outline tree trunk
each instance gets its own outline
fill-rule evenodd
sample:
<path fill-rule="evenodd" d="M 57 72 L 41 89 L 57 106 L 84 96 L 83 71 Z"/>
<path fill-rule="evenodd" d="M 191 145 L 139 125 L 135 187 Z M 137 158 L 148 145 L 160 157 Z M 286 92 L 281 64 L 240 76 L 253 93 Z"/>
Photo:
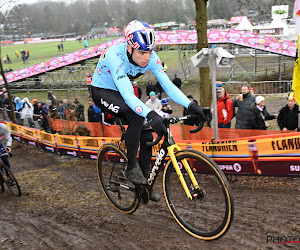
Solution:
<path fill-rule="evenodd" d="M 5 85 L 5 87 L 7 90 L 8 95 L 9 99 L 9 105 L 11 112 L 12 122 L 16 123 L 16 117 L 15 117 L 13 101 L 11 95 L 9 86 L 4 73 L 2 62 L 1 57 L 0 59 L 0 72 L 3 78 Z M 1 38 L 0 41 L 1 43 Z"/>
<path fill-rule="evenodd" d="M 208 43 L 207 36 L 207 14 L 206 1 L 204 0 L 194 0 L 196 7 L 196 25 L 198 42 L 197 43 L 197 51 L 199 51 L 203 48 L 207 48 Z M 210 70 L 208 66 L 205 68 L 199 68 L 200 86 L 200 106 L 205 107 L 210 107 L 212 99 L 211 87 L 210 74 Z"/>

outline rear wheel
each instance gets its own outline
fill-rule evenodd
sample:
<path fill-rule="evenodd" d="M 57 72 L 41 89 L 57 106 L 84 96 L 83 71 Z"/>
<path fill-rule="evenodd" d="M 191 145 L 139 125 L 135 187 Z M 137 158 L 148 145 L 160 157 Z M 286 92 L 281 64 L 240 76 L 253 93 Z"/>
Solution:
<path fill-rule="evenodd" d="M 7 166 L 3 165 L 2 172 L 2 177 L 4 180 L 6 184 L 11 191 L 15 196 L 21 196 L 21 190 L 19 185 L 15 177 L 11 171 Z"/>
<path fill-rule="evenodd" d="M 191 235 L 197 238 L 205 240 L 214 240 L 224 235 L 228 230 L 233 219 L 234 209 L 233 200 L 230 187 L 226 177 L 215 162 L 203 154 L 196 151 L 185 150 L 187 151 L 181 151 L 176 154 L 176 159 L 181 169 L 183 177 L 192 196 L 192 200 L 189 199 L 180 181 L 171 161 L 167 163 L 164 173 L 163 186 L 165 198 L 172 215 L 180 226 Z M 182 161 L 185 159 L 189 163 L 199 187 L 194 186 L 190 177 L 183 166 Z"/>
<path fill-rule="evenodd" d="M 131 213 L 135 212 L 139 205 L 138 198 L 135 191 L 135 187 L 125 176 L 125 167 L 127 167 L 128 162 L 126 154 L 121 148 L 119 150 L 117 145 L 111 144 L 104 144 L 99 151 L 97 159 L 97 167 L 99 182 L 103 190 L 106 197 L 118 211 L 126 213 Z"/>
<path fill-rule="evenodd" d="M 4 192 L 5 190 L 4 185 L 4 181 L 2 175 L 2 170 L 0 173 L 1 177 L 0 175 L 0 184 L 1 192 Z"/>

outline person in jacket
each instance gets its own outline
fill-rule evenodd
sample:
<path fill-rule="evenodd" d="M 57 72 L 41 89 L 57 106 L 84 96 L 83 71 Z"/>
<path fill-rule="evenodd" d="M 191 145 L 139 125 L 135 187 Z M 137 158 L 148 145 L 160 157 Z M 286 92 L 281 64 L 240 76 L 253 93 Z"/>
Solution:
<path fill-rule="evenodd" d="M 223 87 L 219 87 L 218 89 L 217 87 L 217 109 L 218 123 L 218 127 L 221 128 L 230 128 L 231 126 L 231 121 L 233 117 L 233 109 L 234 109 L 233 105 L 233 101 L 229 98 L 229 94 L 227 93 Z"/>
<path fill-rule="evenodd" d="M 234 107 L 238 107 L 237 113 L 236 116 L 236 123 L 235 128 L 238 129 L 252 129 L 251 118 L 252 111 L 251 104 L 255 102 L 255 96 L 252 96 L 248 86 L 244 85 L 241 90 L 241 94 L 237 96 L 235 100 L 233 101 Z"/>
<path fill-rule="evenodd" d="M 132 84 L 133 84 L 133 87 L 135 95 L 140 99 L 141 99 L 142 94 L 142 90 L 141 89 L 138 85 L 137 82 L 134 81 Z"/>
<path fill-rule="evenodd" d="M 183 119 L 184 125 L 185 125 L 196 126 L 194 125 L 198 126 L 199 124 L 199 120 L 196 118 L 192 118 L 184 120 Z M 183 116 L 186 116 L 191 114 L 193 113 L 188 110 L 189 109 L 184 108 L 183 112 Z M 187 98 L 198 105 L 198 102 L 194 99 L 192 95 L 187 95 Z"/>
<path fill-rule="evenodd" d="M 266 130 L 269 126 L 269 122 L 268 124 L 267 120 L 272 120 L 276 118 L 277 118 L 278 114 L 270 115 L 268 112 L 265 105 L 265 100 L 263 96 L 257 96 L 255 99 L 255 104 L 254 102 L 251 106 L 252 110 L 252 120 L 251 118 L 252 127 L 253 129 Z"/>
<path fill-rule="evenodd" d="M 277 120 L 280 130 L 284 131 L 293 130 L 297 130 L 299 126 L 298 121 L 299 106 L 296 104 L 295 97 L 295 93 L 293 92 L 289 94 L 287 100 L 287 105 L 281 108 L 278 115 Z"/>
<path fill-rule="evenodd" d="M 75 105 L 75 110 L 74 114 L 76 115 L 76 120 L 79 121 L 85 121 L 84 110 L 84 105 L 80 103 L 78 99 L 75 99 L 74 103 Z"/>
<path fill-rule="evenodd" d="M 46 132 L 50 133 L 51 131 L 48 120 L 48 109 L 46 105 L 46 103 L 38 103 L 38 106 L 40 106 L 40 120 L 39 122 L 41 129 L 45 131 Z"/>
<path fill-rule="evenodd" d="M 151 91 L 156 92 L 156 88 L 152 81 L 152 80 L 149 79 L 148 81 L 148 85 L 146 87 L 146 94 L 148 98 Z"/>
<path fill-rule="evenodd" d="M 38 100 L 36 99 L 32 99 L 31 104 L 32 102 L 33 110 L 33 121 L 37 121 L 39 118 L 39 113 L 40 115 L 38 104 Z"/>
<path fill-rule="evenodd" d="M 32 104 L 29 102 L 28 98 L 24 98 L 23 101 L 23 103 L 21 115 L 21 119 L 24 121 L 26 119 L 27 119 L 29 127 L 34 127 L 34 124 L 32 118 L 33 120 L 33 113 L 34 109 Z"/>
<path fill-rule="evenodd" d="M 156 96 L 155 92 L 153 90 L 149 95 L 150 99 L 145 103 L 149 108 L 157 113 L 159 113 L 160 109 L 161 109 L 161 105 L 160 101 Z"/>
<path fill-rule="evenodd" d="M 88 122 L 96 122 L 94 108 L 93 109 L 94 103 L 92 100 L 89 100 L 88 103 L 89 107 L 88 108 L 88 113 L 87 111 L 88 115 Z"/>
<path fill-rule="evenodd" d="M 15 108 L 16 114 L 15 112 L 16 120 L 17 124 L 22 125 L 23 125 L 23 121 L 21 117 L 21 114 L 23 106 L 23 101 L 21 101 L 19 97 L 15 97 L 14 102 Z"/>
<path fill-rule="evenodd" d="M 172 81 L 174 85 L 180 89 L 182 84 L 182 83 L 181 79 L 176 75 L 178 74 L 175 74 L 174 77 L 173 81 Z"/>
<path fill-rule="evenodd" d="M 169 103 L 170 99 L 168 96 L 167 98 L 163 99 L 159 102 L 161 102 L 161 108 L 159 112 L 158 113 L 161 117 L 166 118 L 170 118 L 170 114 L 174 113 L 173 112 L 173 110 L 168 103 Z"/>

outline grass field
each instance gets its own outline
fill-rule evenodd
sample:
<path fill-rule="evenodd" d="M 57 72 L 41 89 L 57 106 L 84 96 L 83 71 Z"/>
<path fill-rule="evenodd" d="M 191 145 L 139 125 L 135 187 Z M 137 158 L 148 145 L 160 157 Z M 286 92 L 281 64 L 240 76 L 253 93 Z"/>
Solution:
<path fill-rule="evenodd" d="M 61 42 L 49 42 L 33 43 L 14 45 L 1 45 L 1 59 L 3 62 L 3 57 L 8 54 L 13 64 L 3 64 L 4 69 L 10 67 L 15 70 L 39 63 L 65 54 L 79 50 L 84 48 L 83 42 L 79 43 L 78 41 L 67 41 L 63 42 L 64 46 L 64 51 L 59 52 L 57 46 Z M 19 50 L 19 55 L 22 49 L 30 51 L 29 64 L 24 64 L 20 55 L 18 60 L 16 56 L 14 51 Z M 88 41 L 89 47 L 94 46 L 107 41 L 109 39 L 115 39 L 118 37 L 111 37 L 107 38 L 103 38 Z"/>

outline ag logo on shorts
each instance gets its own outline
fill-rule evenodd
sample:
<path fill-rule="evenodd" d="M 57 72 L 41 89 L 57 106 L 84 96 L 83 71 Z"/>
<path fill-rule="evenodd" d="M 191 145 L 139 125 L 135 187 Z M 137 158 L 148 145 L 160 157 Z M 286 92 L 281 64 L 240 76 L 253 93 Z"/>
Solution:
<path fill-rule="evenodd" d="M 141 106 L 137 106 L 136 105 L 135 110 L 137 113 L 142 113 L 143 112 L 143 108 Z"/>
<path fill-rule="evenodd" d="M 97 71 L 100 76 L 102 73 L 101 69 L 99 68 L 98 67 Z"/>

